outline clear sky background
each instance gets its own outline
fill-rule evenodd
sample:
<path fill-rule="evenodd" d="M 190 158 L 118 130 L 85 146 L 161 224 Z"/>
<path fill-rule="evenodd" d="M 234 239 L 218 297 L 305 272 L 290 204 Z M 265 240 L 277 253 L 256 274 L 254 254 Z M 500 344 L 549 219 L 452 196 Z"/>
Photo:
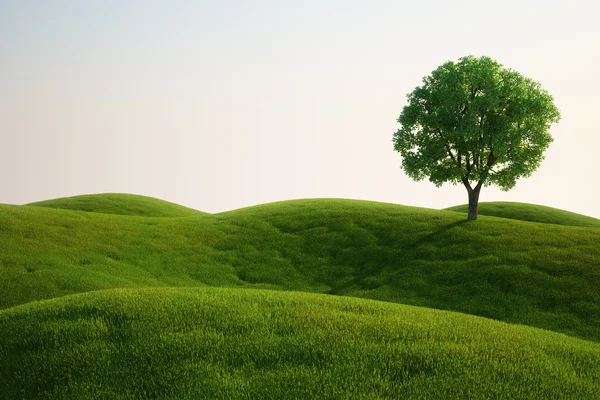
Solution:
<path fill-rule="evenodd" d="M 468 55 L 487 55 L 539 82 L 553 95 L 563 119 L 550 130 L 555 139 L 540 169 L 508 193 L 491 187 L 483 188 L 480 201 L 516 201 L 548 205 L 600 218 L 600 78 L 600 7 L 596 1 L 402 1 L 254 0 L 250 1 L 0 0 L 0 203 L 17 204 L 88 193 L 119 192 L 149 195 L 212 213 L 261 203 L 298 198 L 328 197 L 362 199 L 434 208 L 441 208 L 468 202 L 465 187 L 412 182 L 400 169 L 401 157 L 393 150 L 392 137 L 407 96 L 437 65 Z"/>

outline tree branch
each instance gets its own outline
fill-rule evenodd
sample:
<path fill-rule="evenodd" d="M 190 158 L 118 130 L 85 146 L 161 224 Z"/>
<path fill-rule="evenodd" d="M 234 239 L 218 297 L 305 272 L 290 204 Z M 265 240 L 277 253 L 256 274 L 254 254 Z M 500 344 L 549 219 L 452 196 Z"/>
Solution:
<path fill-rule="evenodd" d="M 496 158 L 493 152 L 493 150 L 491 150 L 489 155 L 488 156 L 487 163 L 487 167 L 492 167 L 496 162 Z"/>
<path fill-rule="evenodd" d="M 469 156 L 469 155 L 468 151 L 465 157 L 466 159 L 466 169 L 469 176 L 471 172 L 471 164 Z"/>
<path fill-rule="evenodd" d="M 466 113 L 468 109 L 468 103 L 464 105 L 462 110 L 461 111 L 461 115 L 463 115 L 463 117 Z"/>
<path fill-rule="evenodd" d="M 480 128 L 479 135 L 479 139 L 480 143 L 483 143 L 483 132 L 482 134 L 483 128 L 483 123 L 485 115 L 485 113 L 482 113 L 480 117 L 479 124 L 479 130 Z"/>
<path fill-rule="evenodd" d="M 480 190 L 486 178 L 484 177 L 485 178 L 481 178 L 478 182 L 474 190 Z"/>
<path fill-rule="evenodd" d="M 452 153 L 450 147 L 448 143 L 444 137 L 440 129 L 438 128 L 436 128 L 437 131 L 443 141 L 448 154 L 452 160 L 460 166 L 460 160 L 457 161 L 457 160 L 453 154 Z"/>
<path fill-rule="evenodd" d="M 462 177 L 461 175 L 461 179 L 464 185 L 467 189 L 469 193 L 473 190 L 467 178 L 463 175 Z"/>
<path fill-rule="evenodd" d="M 490 136 L 489 146 L 490 144 L 490 152 L 487 159 L 487 165 L 488 167 L 492 167 L 496 162 L 496 157 L 494 153 L 493 144 L 492 138 Z"/>

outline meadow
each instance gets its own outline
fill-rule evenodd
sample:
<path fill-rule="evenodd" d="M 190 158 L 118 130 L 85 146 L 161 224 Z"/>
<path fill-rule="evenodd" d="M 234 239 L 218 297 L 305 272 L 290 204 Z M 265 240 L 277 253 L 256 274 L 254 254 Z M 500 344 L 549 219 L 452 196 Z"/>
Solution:
<path fill-rule="evenodd" d="M 382 398 L 562 398 L 593 399 L 600 391 L 600 220 L 536 205 L 482 203 L 479 221 L 466 222 L 465 207 L 437 210 L 355 200 L 309 199 L 272 203 L 212 215 L 144 196 L 106 194 L 51 200 L 24 206 L 0 205 L 0 389 L 0 398 Z"/>

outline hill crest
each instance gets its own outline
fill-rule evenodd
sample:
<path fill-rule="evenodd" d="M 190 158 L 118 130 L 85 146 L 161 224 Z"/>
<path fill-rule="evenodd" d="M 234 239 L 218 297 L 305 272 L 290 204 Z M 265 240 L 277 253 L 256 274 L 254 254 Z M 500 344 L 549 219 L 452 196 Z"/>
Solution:
<path fill-rule="evenodd" d="M 107 214 L 152 217 L 188 217 L 192 216 L 205 215 L 206 213 L 174 203 L 152 197 L 132 194 L 114 193 L 103 193 L 99 194 L 90 194 L 59 198 L 26 204 L 32 206 L 91 212 Z"/>
<path fill-rule="evenodd" d="M 570 226 L 593 227 L 600 228 L 600 219 L 564 210 L 541 205 L 516 202 L 479 202 L 479 215 L 491 216 L 516 220 L 541 223 Z M 444 210 L 464 213 L 468 213 L 468 205 L 464 204 L 447 208 Z"/>

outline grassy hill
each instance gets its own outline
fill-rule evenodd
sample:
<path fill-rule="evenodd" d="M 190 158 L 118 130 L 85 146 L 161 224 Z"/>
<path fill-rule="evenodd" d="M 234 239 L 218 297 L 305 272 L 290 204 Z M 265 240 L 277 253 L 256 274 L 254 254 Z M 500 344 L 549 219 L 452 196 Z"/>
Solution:
<path fill-rule="evenodd" d="M 329 199 L 309 199 L 267 204 L 213 215 L 200 213 L 181 218 L 165 218 L 89 213 L 44 207 L 0 205 L 0 309 L 38 300 L 101 289 L 173 286 L 215 286 L 303 291 L 360 297 L 461 312 L 552 330 L 587 339 L 600 341 L 600 230 L 589 227 L 561 226 L 484 216 L 475 222 L 469 222 L 459 213 L 372 202 Z"/>
<path fill-rule="evenodd" d="M 501 217 L 525 221 L 537 222 L 572 226 L 593 227 L 600 228 L 600 220 L 595 218 L 563 210 L 539 205 L 513 202 L 483 202 L 479 204 L 479 214 L 481 215 Z M 468 212 L 468 205 L 461 205 L 448 208 L 445 210 L 461 212 L 467 214 Z"/>
<path fill-rule="evenodd" d="M 600 344 L 571 338 L 564 335 L 462 314 L 361 299 L 292 292 L 212 288 L 163 288 L 159 289 L 120 289 L 87 293 L 19 306 L 0 312 L 0 399 L 203 399 L 224 398 L 279 399 L 398 399 L 594 399 L 600 392 Z"/>
<path fill-rule="evenodd" d="M 195 216 L 204 213 L 177 204 L 150 197 L 129 194 L 109 193 L 104 194 L 84 195 L 49 200 L 28 204 L 34 206 L 102 213 L 108 214 L 127 215 L 154 217 L 180 217 Z"/>

